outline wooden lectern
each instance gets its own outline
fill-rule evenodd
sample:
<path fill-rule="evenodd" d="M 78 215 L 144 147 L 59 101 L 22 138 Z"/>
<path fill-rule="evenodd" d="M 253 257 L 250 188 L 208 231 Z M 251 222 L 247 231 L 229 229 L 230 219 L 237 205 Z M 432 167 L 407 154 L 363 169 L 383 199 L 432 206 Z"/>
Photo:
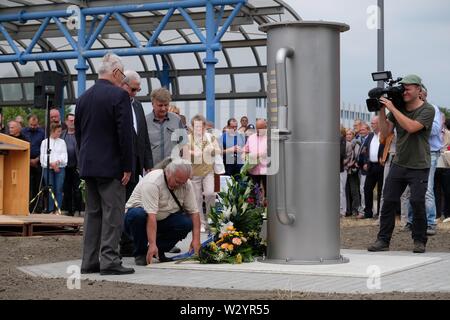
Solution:
<path fill-rule="evenodd" d="M 4 134 L 0 134 L 0 215 L 8 215 L 25 216 L 29 215 L 29 187 L 30 165 L 30 143 Z"/>

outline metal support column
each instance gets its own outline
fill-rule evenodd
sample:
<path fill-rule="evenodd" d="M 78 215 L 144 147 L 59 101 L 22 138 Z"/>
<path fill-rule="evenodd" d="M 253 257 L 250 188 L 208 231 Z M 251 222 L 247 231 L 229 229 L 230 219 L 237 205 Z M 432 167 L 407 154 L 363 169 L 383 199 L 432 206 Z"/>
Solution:
<path fill-rule="evenodd" d="M 215 123 L 215 66 L 218 61 L 215 57 L 215 53 L 211 46 L 213 42 L 216 35 L 215 20 L 214 8 L 212 2 L 207 2 L 206 7 L 206 38 L 207 44 L 206 57 L 203 61 L 206 66 L 206 117 L 208 121 Z"/>
<path fill-rule="evenodd" d="M 162 72 L 158 73 L 158 77 L 162 86 L 168 88 L 166 89 L 170 90 L 171 80 L 169 74 L 171 68 L 168 62 L 168 58 L 166 56 L 162 55 L 161 57 L 163 64 Z"/>
<path fill-rule="evenodd" d="M 384 0 L 378 0 L 378 27 L 377 34 L 378 32 L 377 41 L 377 69 L 379 72 L 384 71 L 385 67 L 385 59 L 384 52 L 385 54 L 384 43 Z M 384 81 L 379 81 L 378 83 L 378 87 L 383 88 L 384 86 Z"/>
<path fill-rule="evenodd" d="M 85 57 L 83 56 L 84 52 L 84 48 L 86 41 L 86 19 L 84 14 L 80 12 L 79 18 L 80 20 L 79 24 L 78 37 L 78 62 L 75 66 L 76 71 L 77 69 L 78 75 L 77 79 L 78 83 L 78 97 L 80 97 L 84 92 L 86 88 L 86 71 L 88 68 Z"/>

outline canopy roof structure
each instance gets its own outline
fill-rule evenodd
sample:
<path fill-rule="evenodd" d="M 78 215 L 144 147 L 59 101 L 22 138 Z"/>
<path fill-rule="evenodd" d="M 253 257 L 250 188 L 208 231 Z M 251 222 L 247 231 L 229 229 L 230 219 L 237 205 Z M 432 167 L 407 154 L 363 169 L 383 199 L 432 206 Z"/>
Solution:
<path fill-rule="evenodd" d="M 262 98 L 266 96 L 265 74 L 266 70 L 266 35 L 258 30 L 258 26 L 263 23 L 302 19 L 287 4 L 279 0 L 182 0 L 178 1 L 142 0 L 115 1 L 107 0 L 8 0 L 0 2 L 0 106 L 33 106 L 34 71 L 57 70 L 66 74 L 65 104 L 74 104 L 77 96 L 97 78 L 96 70 L 104 53 L 109 50 L 115 51 L 123 57 L 126 68 L 134 69 L 143 77 L 142 90 L 137 98 L 143 102 L 149 102 L 151 89 L 163 85 L 170 87 L 175 101 L 207 100 L 208 83 L 213 89 L 215 99 L 237 99 Z M 81 36 L 79 29 L 83 29 L 84 40 L 83 63 L 74 52 L 79 48 Z M 207 77 L 208 63 L 213 64 L 212 77 Z M 84 28 L 79 26 L 80 22 L 77 16 L 82 11 Z M 210 35 L 217 37 L 211 41 Z"/>

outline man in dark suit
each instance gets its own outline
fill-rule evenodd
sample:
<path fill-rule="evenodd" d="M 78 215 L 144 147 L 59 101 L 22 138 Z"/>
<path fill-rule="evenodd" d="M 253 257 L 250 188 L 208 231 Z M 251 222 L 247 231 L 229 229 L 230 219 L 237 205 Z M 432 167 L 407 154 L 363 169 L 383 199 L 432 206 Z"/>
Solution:
<path fill-rule="evenodd" d="M 133 136 L 133 169 L 130 181 L 127 185 L 126 200 L 130 197 L 135 187 L 139 181 L 139 176 L 143 176 L 143 171 L 148 172 L 153 168 L 153 160 L 145 115 L 142 105 L 135 97 L 141 89 L 141 78 L 137 72 L 130 70 L 126 70 L 124 73 L 126 77 L 122 84 L 122 88 L 129 93 L 132 113 L 133 123 L 132 138 Z"/>
<path fill-rule="evenodd" d="M 380 131 L 378 126 L 379 120 L 378 116 L 375 116 L 371 121 L 372 131 L 365 140 L 360 157 L 360 165 L 366 174 L 366 178 L 364 186 L 364 196 L 365 200 L 364 213 L 359 214 L 357 218 L 364 219 L 373 218 L 373 191 L 376 185 L 377 187 L 377 211 L 376 216 L 378 218 L 381 207 L 380 208 L 381 195 L 383 184 L 384 167 L 380 162 L 380 158 L 382 157 L 384 149 L 384 145 L 380 143 L 379 135 Z"/>
<path fill-rule="evenodd" d="M 103 57 L 102 62 L 98 70 L 99 80 L 78 99 L 76 106 L 75 121 L 77 145 L 79 149 L 79 159 L 80 177 L 86 180 L 86 208 L 84 224 L 84 240 L 81 273 L 92 273 L 99 272 L 103 275 L 114 275 L 135 273 L 133 268 L 123 268 L 118 250 L 125 208 L 126 186 L 130 179 L 132 168 L 132 157 L 133 153 L 132 144 L 132 115 L 130 105 L 130 99 L 128 93 L 119 87 L 125 77 L 123 73 L 123 65 L 118 55 L 108 54 Z"/>
<path fill-rule="evenodd" d="M 130 70 L 126 70 L 124 73 L 126 77 L 122 84 L 122 88 L 128 92 L 131 100 L 130 103 L 132 112 L 133 124 L 132 136 L 133 146 L 133 168 L 130 180 L 126 187 L 126 200 L 128 200 L 139 181 L 139 177 L 144 175 L 143 171 L 147 172 L 150 171 L 153 166 L 153 161 L 145 114 L 141 103 L 134 98 L 141 89 L 141 78 L 137 72 Z M 133 252 L 133 243 L 123 231 L 120 242 L 120 254 L 123 256 L 132 256 Z"/>

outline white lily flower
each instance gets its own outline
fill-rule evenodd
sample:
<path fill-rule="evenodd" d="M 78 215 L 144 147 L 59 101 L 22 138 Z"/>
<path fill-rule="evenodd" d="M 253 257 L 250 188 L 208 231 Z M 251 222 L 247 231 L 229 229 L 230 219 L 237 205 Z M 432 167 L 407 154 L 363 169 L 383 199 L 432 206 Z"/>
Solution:
<path fill-rule="evenodd" d="M 245 193 L 244 194 L 244 198 L 250 194 L 251 190 L 251 188 L 249 187 L 247 187 Z"/>
<path fill-rule="evenodd" d="M 228 220 L 229 220 L 230 216 L 232 212 L 231 213 L 231 208 L 227 207 L 226 208 L 223 212 L 223 216 L 225 221 Z"/>

